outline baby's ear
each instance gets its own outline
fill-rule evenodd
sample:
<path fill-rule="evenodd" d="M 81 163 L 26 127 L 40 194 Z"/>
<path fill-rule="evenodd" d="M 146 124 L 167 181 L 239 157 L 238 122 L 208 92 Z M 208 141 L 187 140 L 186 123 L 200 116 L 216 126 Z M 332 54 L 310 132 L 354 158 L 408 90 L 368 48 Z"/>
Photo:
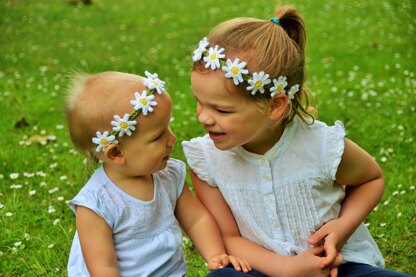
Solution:
<path fill-rule="evenodd" d="M 125 162 L 125 158 L 121 151 L 120 150 L 118 145 L 116 144 L 109 144 L 105 149 L 105 155 L 107 159 L 113 163 L 118 164 L 122 164 Z"/>
<path fill-rule="evenodd" d="M 276 121 L 281 119 L 283 115 L 284 115 L 288 105 L 288 98 L 285 94 L 281 93 L 280 93 L 276 95 L 271 99 L 271 103 L 269 106 L 268 114 L 269 118 Z"/>

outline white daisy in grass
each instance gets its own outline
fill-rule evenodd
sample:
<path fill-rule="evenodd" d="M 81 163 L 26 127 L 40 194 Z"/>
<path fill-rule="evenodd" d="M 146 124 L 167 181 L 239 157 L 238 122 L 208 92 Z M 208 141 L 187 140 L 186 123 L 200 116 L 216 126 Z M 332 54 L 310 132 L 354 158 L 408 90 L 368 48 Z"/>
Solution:
<path fill-rule="evenodd" d="M 287 93 L 289 99 L 293 99 L 295 95 L 299 90 L 299 85 L 297 84 L 295 85 L 293 85 L 290 89 L 288 93 L 288 95 Z"/>
<path fill-rule="evenodd" d="M 207 49 L 207 47 L 209 44 L 208 40 L 205 36 L 199 43 L 198 48 L 194 50 L 194 54 L 192 58 L 194 60 L 192 61 L 197 61 L 201 59 L 203 54 Z"/>
<path fill-rule="evenodd" d="M 222 67 L 222 70 L 226 72 L 225 75 L 226 78 L 233 78 L 234 84 L 237 85 L 243 82 L 243 74 L 248 74 L 248 70 L 244 69 L 247 63 L 245 62 L 241 62 L 240 64 L 240 60 L 237 57 L 233 62 L 229 59 L 227 59 L 226 63 L 227 65 Z"/>
<path fill-rule="evenodd" d="M 285 89 L 287 85 L 286 77 L 284 76 L 279 76 L 277 80 L 275 78 L 273 81 L 274 86 L 269 90 L 273 93 L 271 93 L 271 97 L 273 97 L 278 94 L 281 93 L 285 93 Z"/>
<path fill-rule="evenodd" d="M 260 91 L 260 93 L 264 93 L 264 86 L 269 84 L 271 81 L 269 78 L 269 74 L 266 74 L 266 73 L 262 71 L 258 73 L 254 71 L 252 79 L 249 79 L 248 82 L 251 85 L 247 87 L 247 90 L 252 92 L 250 93 L 253 95 L 255 95 L 257 91 Z"/>
<path fill-rule="evenodd" d="M 220 59 L 224 58 L 226 56 L 225 55 L 221 53 L 224 52 L 224 48 L 220 48 L 220 50 L 218 45 L 217 44 L 214 48 L 210 47 L 209 49 L 208 56 L 204 57 L 203 59 L 206 63 L 205 68 L 211 67 L 211 70 L 216 70 L 214 69 L 220 68 Z"/>
<path fill-rule="evenodd" d="M 152 74 L 147 71 L 145 71 L 145 75 L 148 77 L 144 80 L 144 84 L 149 90 L 153 90 L 154 89 L 160 94 L 165 91 L 164 84 L 165 86 L 165 82 L 160 80 L 157 73 Z"/>
<path fill-rule="evenodd" d="M 116 140 L 114 135 L 109 135 L 109 133 L 110 132 L 106 131 L 101 134 L 102 133 L 98 131 L 97 133 L 96 131 L 96 137 L 93 137 L 92 140 L 93 143 L 98 145 L 96 148 L 96 152 L 105 151 L 105 149 L 108 145 L 112 143 L 114 144 L 118 144 L 118 141 Z"/>
<path fill-rule="evenodd" d="M 153 102 L 154 96 L 155 95 L 147 95 L 147 91 L 143 91 L 141 95 L 137 92 L 134 93 L 135 97 L 135 100 L 131 100 L 131 104 L 134 106 L 134 110 L 137 110 L 142 109 L 142 113 L 146 116 L 148 112 L 152 112 L 153 110 L 152 106 L 156 106 L 158 102 L 154 101 Z"/>
<path fill-rule="evenodd" d="M 114 127 L 113 126 L 113 130 L 119 133 L 119 137 L 121 137 L 125 134 L 129 136 L 131 136 L 133 130 L 134 131 L 135 130 L 135 126 L 137 122 L 134 120 L 129 120 L 129 114 L 125 114 L 122 119 L 120 116 L 116 115 L 114 115 L 114 121 L 111 121 L 111 123 Z"/>

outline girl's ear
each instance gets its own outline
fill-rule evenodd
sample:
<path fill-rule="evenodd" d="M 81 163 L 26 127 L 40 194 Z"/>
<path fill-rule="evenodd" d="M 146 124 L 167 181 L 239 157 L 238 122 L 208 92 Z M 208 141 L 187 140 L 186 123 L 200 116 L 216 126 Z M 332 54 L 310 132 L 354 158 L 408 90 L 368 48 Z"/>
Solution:
<path fill-rule="evenodd" d="M 122 164 L 125 162 L 125 158 L 121 151 L 120 150 L 118 145 L 116 144 L 109 144 L 105 149 L 105 155 L 108 160 L 115 164 Z"/>
<path fill-rule="evenodd" d="M 269 106 L 268 114 L 269 118 L 276 121 L 281 119 L 283 115 L 284 115 L 288 105 L 288 98 L 285 94 L 281 93 L 279 93 L 272 98 L 271 103 Z"/>

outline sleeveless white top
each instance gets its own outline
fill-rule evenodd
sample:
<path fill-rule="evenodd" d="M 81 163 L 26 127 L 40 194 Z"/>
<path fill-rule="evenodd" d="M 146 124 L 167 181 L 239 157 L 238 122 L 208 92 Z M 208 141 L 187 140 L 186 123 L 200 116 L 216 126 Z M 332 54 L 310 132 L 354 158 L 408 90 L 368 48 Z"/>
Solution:
<path fill-rule="evenodd" d="M 127 194 L 118 187 L 110 180 L 102 167 L 98 168 L 87 183 L 69 204 L 70 208 L 76 212 L 76 206 L 83 206 L 93 210 L 96 214 L 104 219 L 112 230 L 114 246 L 116 251 L 120 275 L 133 277 L 144 276 L 186 276 L 186 267 L 182 245 L 182 233 L 174 213 L 176 202 L 182 191 L 185 179 L 186 171 L 185 164 L 178 160 L 170 159 L 166 168 L 153 174 L 154 188 L 154 198 L 150 201 L 142 201 Z M 72 245 L 68 265 L 68 276 L 90 276 L 83 257 L 77 232 Z"/>
<path fill-rule="evenodd" d="M 336 172 L 343 153 L 345 131 L 342 123 L 338 121 L 331 128 L 319 120 L 310 126 L 303 123 L 300 119 L 296 118 L 292 124 L 286 127 L 281 139 L 265 155 L 258 155 L 247 151 L 240 146 L 224 151 L 217 149 L 208 135 L 183 142 L 183 147 L 188 164 L 201 180 L 206 181 L 210 186 L 218 187 L 229 206 L 235 218 L 242 236 L 280 255 L 295 255 L 311 247 L 307 241 L 311 234 L 321 227 L 324 223 L 339 216 L 342 201 L 345 195 L 344 187 L 334 183 Z M 380 267 L 384 267 L 384 260 L 376 244 L 364 224 L 361 224 L 346 243 L 342 250 L 344 262 L 358 262 Z"/>

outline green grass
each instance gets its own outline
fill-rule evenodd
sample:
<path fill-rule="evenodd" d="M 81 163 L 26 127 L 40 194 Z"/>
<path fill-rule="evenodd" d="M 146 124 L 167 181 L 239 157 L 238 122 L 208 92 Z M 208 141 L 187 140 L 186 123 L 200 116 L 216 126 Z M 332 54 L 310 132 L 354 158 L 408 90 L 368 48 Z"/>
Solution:
<path fill-rule="evenodd" d="M 173 156 L 184 159 L 179 142 L 204 133 L 195 116 L 195 106 L 190 89 L 189 75 L 192 49 L 210 29 L 223 20 L 239 16 L 272 17 L 275 1 L 260 0 L 239 2 L 222 0 L 193 1 L 189 0 L 177 1 L 160 0 L 146 1 L 122 0 L 118 1 L 98 0 L 91 5 L 69 5 L 65 0 L 2 0 L 0 4 L 0 127 L 2 147 L 0 154 L 0 276 L 65 276 L 67 259 L 75 228 L 74 216 L 65 203 L 75 195 L 85 180 L 83 158 L 73 151 L 64 126 L 62 99 L 68 73 L 75 70 L 94 72 L 114 70 L 143 74 L 145 70 L 156 72 L 166 82 L 174 103 L 174 120 L 171 126 L 179 139 Z M 415 3 L 411 0 L 372 0 L 292 1 L 305 17 L 308 33 L 307 53 L 309 84 L 316 96 L 321 120 L 331 124 L 338 119 L 345 123 L 349 137 L 366 149 L 382 166 L 386 181 L 386 190 L 382 201 L 368 219 L 369 228 L 386 258 L 386 267 L 416 275 L 416 256 L 414 251 L 416 228 L 415 199 L 416 79 L 415 75 L 416 37 Z M 207 272 L 202 259 L 188 242 L 185 246 L 190 276 L 202 276 Z M 37 142 L 34 134 L 49 140 L 43 145 Z M 20 124 L 24 118 L 29 125 Z"/>

